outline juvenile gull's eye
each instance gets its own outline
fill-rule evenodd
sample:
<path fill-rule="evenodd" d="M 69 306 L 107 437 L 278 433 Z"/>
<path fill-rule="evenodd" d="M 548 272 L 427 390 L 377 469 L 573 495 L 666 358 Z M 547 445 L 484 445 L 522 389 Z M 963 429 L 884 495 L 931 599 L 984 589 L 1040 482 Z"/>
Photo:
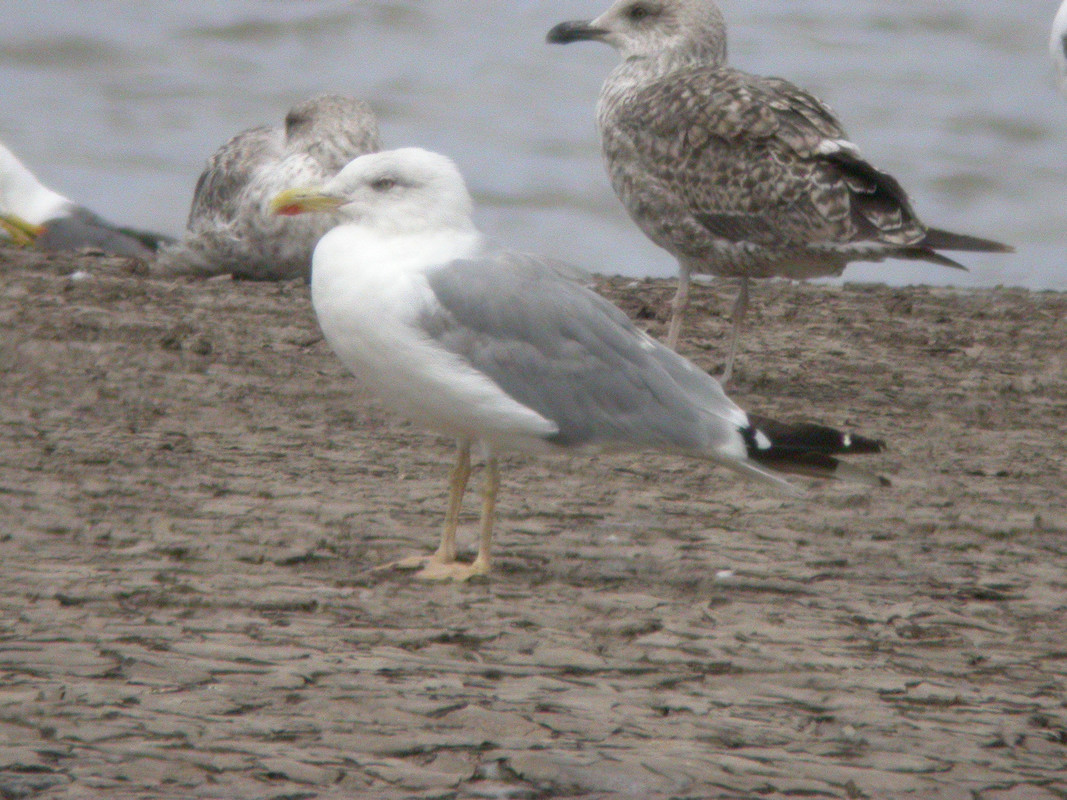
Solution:
<path fill-rule="evenodd" d="M 630 21 L 637 22 L 642 21 L 651 15 L 651 9 L 643 4 L 635 4 L 628 9 L 627 14 Z"/>

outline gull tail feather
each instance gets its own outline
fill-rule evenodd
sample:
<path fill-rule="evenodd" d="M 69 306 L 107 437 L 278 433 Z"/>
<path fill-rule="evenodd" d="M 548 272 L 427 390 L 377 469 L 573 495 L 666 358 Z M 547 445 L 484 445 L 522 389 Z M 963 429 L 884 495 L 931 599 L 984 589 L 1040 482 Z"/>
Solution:
<path fill-rule="evenodd" d="M 934 228 L 929 228 L 923 240 L 919 243 L 921 247 L 937 250 L 1010 253 L 1015 252 L 1014 247 L 998 242 L 965 234 L 960 234 Z"/>

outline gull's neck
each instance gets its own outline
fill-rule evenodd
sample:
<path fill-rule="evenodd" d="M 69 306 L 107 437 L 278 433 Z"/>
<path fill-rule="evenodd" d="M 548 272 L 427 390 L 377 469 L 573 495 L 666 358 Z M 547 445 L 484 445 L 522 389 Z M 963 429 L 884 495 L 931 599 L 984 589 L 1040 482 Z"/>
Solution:
<path fill-rule="evenodd" d="M 612 71 L 602 87 L 600 103 L 609 106 L 636 88 L 671 74 L 679 70 L 699 66 L 723 69 L 726 65 L 725 43 L 719 42 L 703 43 L 692 43 L 668 49 L 652 55 L 634 55 L 624 58 Z"/>
<path fill-rule="evenodd" d="M 460 227 L 443 226 L 417 232 L 394 230 L 379 230 L 367 225 L 348 224 L 335 227 L 320 240 L 313 257 L 312 274 L 313 292 L 328 291 L 331 285 L 365 282 L 375 283 L 399 279 L 404 275 L 423 272 L 428 269 L 460 259 L 476 256 L 485 246 L 483 237 L 472 224 Z"/>

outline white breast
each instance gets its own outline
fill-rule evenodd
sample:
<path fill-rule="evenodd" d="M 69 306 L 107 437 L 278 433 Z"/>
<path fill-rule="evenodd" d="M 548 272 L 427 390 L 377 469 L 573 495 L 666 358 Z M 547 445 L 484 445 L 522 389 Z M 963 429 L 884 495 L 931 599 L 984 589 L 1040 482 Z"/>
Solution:
<path fill-rule="evenodd" d="M 326 340 L 348 369 L 389 407 L 415 423 L 447 435 L 481 440 L 499 449 L 523 448 L 538 443 L 557 430 L 556 425 L 509 397 L 499 387 L 459 357 L 441 348 L 419 324 L 438 303 L 425 277 L 426 268 L 476 253 L 480 243 L 477 234 L 432 234 L 383 240 L 354 226 L 341 226 L 326 235 L 315 250 L 312 271 L 312 301 Z"/>

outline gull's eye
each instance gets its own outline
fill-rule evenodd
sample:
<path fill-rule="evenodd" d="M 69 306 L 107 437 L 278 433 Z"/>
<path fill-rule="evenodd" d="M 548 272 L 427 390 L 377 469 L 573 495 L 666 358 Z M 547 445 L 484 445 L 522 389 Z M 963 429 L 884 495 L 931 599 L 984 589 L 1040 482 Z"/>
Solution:
<path fill-rule="evenodd" d="M 628 8 L 626 14 L 628 19 L 632 22 L 642 22 L 654 13 L 650 7 L 642 3 L 636 3 Z"/>
<path fill-rule="evenodd" d="M 371 187 L 376 191 L 381 192 L 389 191 L 397 185 L 397 181 L 395 179 L 388 177 L 382 177 L 375 180 L 371 183 Z"/>

